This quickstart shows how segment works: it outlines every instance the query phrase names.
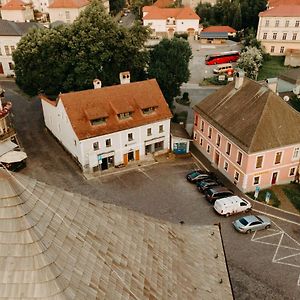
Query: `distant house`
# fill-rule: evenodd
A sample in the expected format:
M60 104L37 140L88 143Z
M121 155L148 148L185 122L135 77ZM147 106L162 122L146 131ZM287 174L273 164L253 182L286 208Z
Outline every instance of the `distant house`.
M259 21L257 33L257 38L265 48L266 52L272 55L282 56L286 55L286 51L291 49L296 50L300 50L300 1L297 5L287 5L285 4L274 7L259 13Z
M11 0L5 4L0 8L1 14L2 19L17 22L24 22L34 20L33 7L31 1L29 4L27 1L27 3L21 0Z
M168 152L170 143L170 119L172 115L155 79L131 83L129 72L120 73L121 84L102 88L99 80L94 81L95 89L61 94L55 102L42 95L41 97L45 123L47 127L76 160L84 171L91 171L104 170L122 164L126 165L132 161L144 160L148 155Z
M14 63L12 59L12 53L16 48L18 43L23 35L27 33L29 29L34 28L41 28L42 25L32 22L28 22L18 23L11 21L4 20L0 20L0 76L9 76L14 75Z
M244 77L243 73L237 73L236 80L207 97L194 107L194 143L203 154L210 160L214 167L218 169L244 192L253 191L257 186L265 188L275 184L288 183L295 179L295 175L299 170L300 148L300 114L286 103L282 98L265 86L257 82Z
M160 8L153 6L144 6L143 9L143 26L150 26L153 32L153 35L167 37L171 38L175 33L187 33L191 36L198 35L200 17L191 9L189 7L179 8Z
M190 152L190 141L192 141L191 137L189 135L183 125L176 123L171 123L171 149L173 153L178 154L186 154Z
M229 26L210 26L206 28L205 28L201 31L199 36L201 43L206 43L219 44L223 43L227 40L229 36L233 36L233 38L236 34L236 30Z

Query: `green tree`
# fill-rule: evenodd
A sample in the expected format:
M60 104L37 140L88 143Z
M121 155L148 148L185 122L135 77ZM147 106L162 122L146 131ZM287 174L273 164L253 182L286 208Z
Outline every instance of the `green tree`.
M123 9L125 5L126 1L124 0L109 0L110 10L110 12L114 15L115 15Z
M91 88L93 79L98 78L106 85L111 85L119 82L118 76L120 71L130 70L133 80L145 79L145 67L148 61L148 55L143 45L149 34L148 29L137 23L129 30L118 25L106 12L100 0L94 0L81 14L77 20L71 25L50 29L37 30L33 31L22 39L13 55L17 80L18 85L26 92L32 95L42 90L47 94L57 94L61 92Z
M236 0L233 14L232 27L237 30L241 30L242 28L242 20L241 7L239 2L237 1Z
M151 50L150 55L150 59L148 73L150 78L156 78L163 93L170 107L172 107L173 100L176 96L180 95L180 87L183 82L187 82L189 78L190 74L188 67L189 61L192 56L192 52L188 42L185 39L174 38L170 40L164 39Z

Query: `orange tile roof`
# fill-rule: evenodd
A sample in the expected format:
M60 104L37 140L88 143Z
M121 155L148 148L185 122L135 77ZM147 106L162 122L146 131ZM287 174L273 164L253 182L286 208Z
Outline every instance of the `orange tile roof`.
M202 32L222 32L235 33L236 31L236 30L229 26L210 26L202 30Z
M88 0L54 0L49 6L49 8L80 8L86 6L90 3Z
M282 5L300 5L300 0L269 0L268 3L270 8L273 7L279 6Z
M144 81L101 88L69 93L61 94L56 102L50 100L43 96L39 97L43 100L55 106L61 100L72 125L74 131L80 140L111 133L171 118L172 114L167 104L156 80L152 79ZM105 124L97 125L91 125L90 120L107 117ZM129 112L132 112L131 118L119 120L117 114ZM150 107L156 107L155 111L150 114L143 114L142 109Z
M8 2L2 6L1 10L25 10L25 5L26 5L23 1L19 0L12 0Z
M192 9L188 7L180 8L160 8L152 6L153 7L146 6L148 7L144 7L143 11L149 13L142 19L146 20L161 19L167 20L165 19L172 17L176 19L193 19L200 20L200 18Z
M160 8L165 8L170 7L173 3L174 5L175 0L158 0L152 5Z
M262 17L300 17L300 5L281 5L269 9L265 11L259 13L259 16Z

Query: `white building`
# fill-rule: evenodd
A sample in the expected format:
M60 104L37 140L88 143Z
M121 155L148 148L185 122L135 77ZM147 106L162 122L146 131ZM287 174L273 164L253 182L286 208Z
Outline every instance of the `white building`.
M300 0L298 5L280 5L269 9L260 13L259 16L259 21L257 33L257 38L265 48L267 53L269 53L272 55L285 55L286 51L290 49L299 50L300 48Z
M30 28L35 28L42 27L42 25L32 22L18 23L11 21L4 20L0 20L0 76L7 76L14 75L14 65L12 57L12 52L17 48L17 44L20 40L22 36L26 34Z
M154 6L144 6L143 9L143 26L149 26L152 30L154 35L169 37L173 36L175 32L178 33L187 33L191 36L198 34L200 17L189 7L179 8L161 8Z
M84 171L92 171L103 170L122 164L126 165L135 160L141 160L151 153L163 153L169 151L170 137L170 119L172 115L155 79L131 83L129 73L125 72L119 75L123 84L102 88L99 80L94 81L95 89L61 94L56 101L52 101L45 97L41 96L45 125L75 159Z
M11 0L5 4L0 8L1 14L2 19L17 22L24 22L34 20L33 8L32 4L21 0Z

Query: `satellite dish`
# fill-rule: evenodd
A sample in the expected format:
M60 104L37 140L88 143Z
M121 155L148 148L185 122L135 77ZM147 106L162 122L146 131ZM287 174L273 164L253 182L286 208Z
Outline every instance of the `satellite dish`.
M300 93L300 85L298 85L293 89L293 93L296 95L299 95Z
M283 100L287 102L288 100L289 102L289 96L285 95L283 98Z

